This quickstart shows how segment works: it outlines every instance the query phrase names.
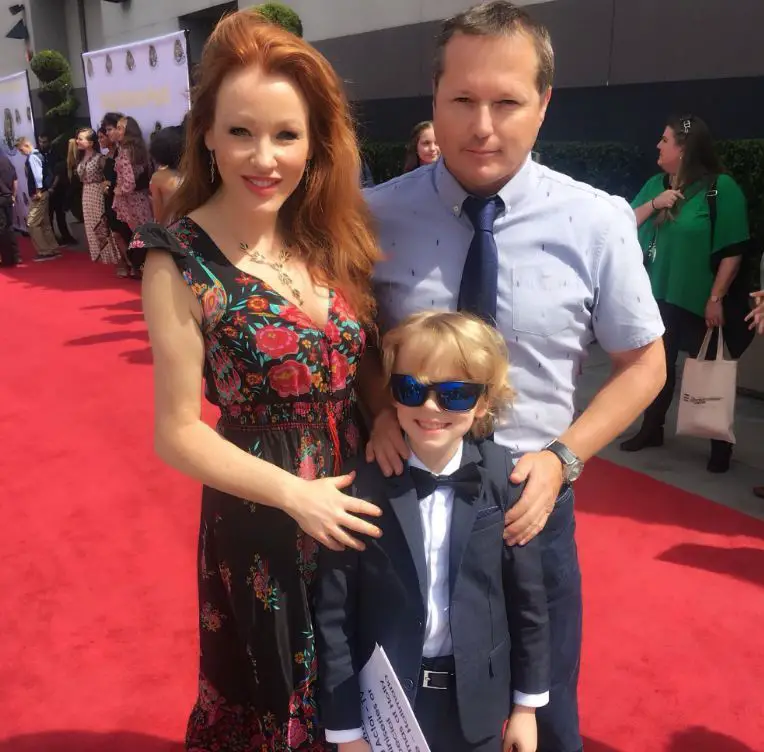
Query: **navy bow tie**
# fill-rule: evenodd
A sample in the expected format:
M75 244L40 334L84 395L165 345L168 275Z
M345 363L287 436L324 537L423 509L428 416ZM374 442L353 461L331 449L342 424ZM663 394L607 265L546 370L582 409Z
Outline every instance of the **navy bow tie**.
M415 487L418 501L433 494L438 487L451 487L464 498L475 498L480 490L480 475L476 463L471 463L460 468L452 474L447 476L441 475L435 475L426 470L415 467L410 467L409 472Z

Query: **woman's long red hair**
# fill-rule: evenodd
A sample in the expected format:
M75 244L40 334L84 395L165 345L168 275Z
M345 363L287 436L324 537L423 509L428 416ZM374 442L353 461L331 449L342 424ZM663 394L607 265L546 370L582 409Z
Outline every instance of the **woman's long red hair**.
M223 18L206 43L192 96L192 107L187 126L186 147L181 168L183 180L174 197L172 216L182 217L206 203L220 187L220 176L210 183L210 156L205 144L205 134L213 125L217 93L222 82L232 71L252 65L261 66L267 73L285 75L296 83L308 103L312 159L308 175L281 208L280 219L286 240L302 254L314 279L342 292L361 321L370 322L374 312L374 302L371 290L371 274L379 253L367 208L360 189L360 161L354 126L340 80L327 60L305 41L268 22L254 10L242 10Z

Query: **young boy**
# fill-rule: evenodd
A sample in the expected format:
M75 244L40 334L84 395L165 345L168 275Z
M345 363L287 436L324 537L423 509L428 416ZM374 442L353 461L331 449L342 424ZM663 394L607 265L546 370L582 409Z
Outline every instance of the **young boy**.
M412 706L432 752L465 752L509 750L535 752L537 746L535 709L548 703L549 675L548 619L538 540L521 547L506 547L502 539L504 511L519 499L522 488L509 485L511 460L506 450L483 438L492 433L495 416L510 402L506 348L498 332L475 318L448 312L427 312L414 315L384 337L383 361L398 416L413 454L403 475L385 478L377 466L358 459L352 493L382 507L381 538L367 541L364 552L321 550L316 595L316 629L320 683L320 710L328 741L338 744L340 752L370 752L363 738L358 675L378 643L383 647Z

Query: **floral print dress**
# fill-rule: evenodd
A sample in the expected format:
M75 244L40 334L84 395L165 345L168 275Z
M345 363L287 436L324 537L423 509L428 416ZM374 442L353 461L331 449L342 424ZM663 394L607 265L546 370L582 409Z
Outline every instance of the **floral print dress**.
M331 291L329 320L323 331L272 287L232 265L198 224L186 217L167 228L152 223L137 230L129 250L134 265L142 264L147 248L168 250L202 307L205 350L205 394L221 411L217 432L244 450L308 480L340 473L342 462L357 453L359 438L355 373L365 345L365 333L339 291ZM188 723L186 747L194 752L217 750L228 752L322 750L327 748L316 718L316 659L310 609L310 590L316 567L317 542L302 533L292 518L278 509L247 502L205 486L203 493L198 559L201 653L198 700Z
M114 194L113 209L118 220L125 223L133 232L138 226L152 221L153 215L148 188L148 178L144 175L149 166L134 166L132 159L131 150L127 147L120 147L115 160L116 180L116 188L121 192ZM145 182L145 188L139 188L139 182Z
M104 174L103 170L105 159L101 154L96 153L80 162L77 167L77 174L82 185L82 204L83 216L90 256L92 261L110 264L117 264L122 260L104 220L105 210L105 200L103 188ZM101 231L99 236L99 222Z

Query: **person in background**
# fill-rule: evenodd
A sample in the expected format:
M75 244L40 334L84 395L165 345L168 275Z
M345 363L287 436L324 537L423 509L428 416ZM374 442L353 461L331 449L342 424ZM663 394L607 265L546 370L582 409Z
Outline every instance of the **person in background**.
M59 245L57 241L50 222L49 206L50 195L44 185L44 164L43 157L28 138L22 137L16 143L17 148L27 157L25 167L25 171L28 183L28 194L30 198L30 203L27 219L27 225L30 237L36 252L35 261L47 261L60 257Z
M85 229L91 260L118 266L118 277L125 275L119 271L121 257L108 228L108 222L105 217L105 199L102 186L104 181L103 167L106 158L100 153L96 133L90 128L84 128L77 131L76 141L80 156L76 171L83 188L82 201Z
M418 123L413 129L407 146L404 164L404 173L412 171L423 165L431 164L437 161L441 153L436 140L433 122L428 120Z
M745 319L749 324L750 329L760 335L764 335L764 255L760 263L760 290L752 294L754 307ZM764 499L764 486L754 487L753 492L757 497Z
M104 115L99 132L99 140L105 159L103 168L104 176L105 211L108 225L123 261L118 265L117 276L126 277L133 270L127 259L127 248L133 233L129 225L118 218L114 208L114 193L117 181L116 160L119 153L119 138L118 125L124 116L120 113L111 112Z
M152 139L149 149L150 155L157 168L151 178L149 188L154 219L157 223L167 225L172 219L169 208L170 201L178 187L180 182L180 176L179 169L184 146L182 131L179 126L165 128L156 133Z
M114 194L114 209L119 219L127 224L132 231L152 220L151 203L148 190L151 174L151 164L148 150L139 125L134 118L127 116L120 119L117 128L117 138L119 145L119 151L115 163L117 178Z
M14 228L14 209L17 193L17 174L14 166L4 150L0 150L0 266L7 267L14 266L20 261L19 250Z
M743 254L747 252L750 241L746 198L734 179L724 172L708 128L704 121L692 114L670 118L658 144L660 173L647 181L632 203L654 296L658 303L666 330L663 340L666 355L667 379L662 391L645 411L642 425L637 434L620 445L624 452L634 452L663 445L666 415L673 399L676 380L675 368L680 351L697 354L708 327L724 327L725 342L733 358L738 359L753 338L744 325L744 317L749 308L749 294L735 285ZM713 439L707 469L713 473L725 473L730 467L733 444ZM717 350L714 337L708 353ZM711 221L712 211L716 218L713 227Z
M50 138L44 134L38 137L39 150L43 158L44 172L44 185L48 191L49 199L48 206L51 228L54 228L54 217L58 226L59 240L60 245L75 245L76 241L70 233L66 217L69 200L69 184L66 167L66 161L60 158L52 147Z
M68 145L66 165L67 177L70 187L68 208L77 221L81 223L84 221L82 201L83 188L77 173L77 167L79 163L80 154L78 149L77 138L69 139Z

